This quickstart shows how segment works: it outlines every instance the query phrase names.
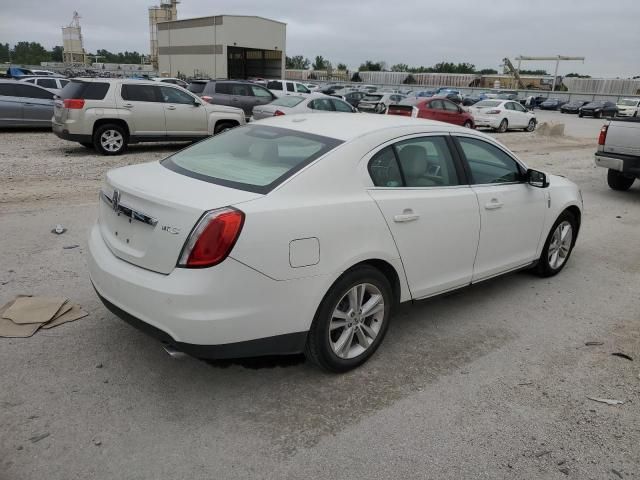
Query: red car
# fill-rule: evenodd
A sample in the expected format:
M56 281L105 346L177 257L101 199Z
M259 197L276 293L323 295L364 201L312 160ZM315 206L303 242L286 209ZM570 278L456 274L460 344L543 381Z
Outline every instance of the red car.
M451 101L444 98L432 97L433 98L419 99L412 105L405 102L400 104L389 106L387 114L392 115L398 115L435 120L458 125L470 128L475 128L474 119L472 115Z

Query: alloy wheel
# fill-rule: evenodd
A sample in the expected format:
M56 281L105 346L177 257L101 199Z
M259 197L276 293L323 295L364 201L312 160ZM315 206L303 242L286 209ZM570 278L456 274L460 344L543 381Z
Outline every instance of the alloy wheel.
M124 138L120 132L116 130L105 130L100 137L100 144L104 150L111 152L116 152L120 150L123 146Z
M556 227L549 245L547 257L549 265L552 269L557 270L564 264L570 252L573 239L573 229L571 223L565 220Z
M383 324L385 312L385 306L383 294L377 287L369 283L362 283L354 286L347 291L336 305L329 323L329 342L333 351L339 358L346 359L354 358L365 352L374 342Z

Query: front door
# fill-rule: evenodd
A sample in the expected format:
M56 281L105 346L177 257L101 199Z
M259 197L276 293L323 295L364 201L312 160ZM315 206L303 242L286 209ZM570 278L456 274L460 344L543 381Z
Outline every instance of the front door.
M168 136L179 137L198 137L208 135L208 121L205 107L196 99L186 92L175 87L161 86L160 88L164 106L165 123Z
M160 92L160 86L140 84L122 84L121 89L121 97L117 102L120 112L120 117L125 118L129 126L131 135L143 137L162 137L166 136L165 112Z
M523 180L525 172L523 167L505 151L497 146L482 139L460 136L456 136L460 149L469 168L473 192L477 195L482 225L477 255L474 267L473 280L480 280L513 269L527 265L536 259L547 207L547 190L531 186Z
M460 165L455 162L444 136L422 136L396 143L377 152L369 161L368 170L375 186L369 190L369 195L375 200L384 216L395 241L404 267L411 294L414 299L426 297L458 287L470 284L474 259L477 251L480 229L480 219L476 196L473 190L461 180L463 176Z

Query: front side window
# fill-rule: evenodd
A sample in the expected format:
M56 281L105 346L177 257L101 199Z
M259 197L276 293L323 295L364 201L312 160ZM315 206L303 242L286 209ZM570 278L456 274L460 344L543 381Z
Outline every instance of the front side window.
M193 97L185 92L174 88L162 86L160 87L161 93L164 103L187 104L194 104L195 101Z
M143 85L126 84L122 85L121 94L123 100L146 102L159 102L159 95L157 95L159 87L148 85Z
M487 142L482 140L464 137L459 137L458 141L471 171L473 184L485 184L517 182L522 181L523 173L517 162L502 150L495 146Z
M351 106L347 103L337 99L335 100L331 100L335 110L341 112L349 112L349 113L353 112L353 110Z
M174 154L161 162L163 166L178 173L205 181L233 188L260 193L267 193L303 167L341 144L340 140L287 129L260 125L250 125L239 127L201 142Z
M45 99L52 100L54 95L46 90L25 84L23 85L16 85L17 92L17 96L29 98L41 99Z
M249 96L249 90L247 84L235 83L231 85L231 94L237 96Z
M369 172L375 186L386 187L431 187L454 186L460 184L454 161L444 137L430 136L406 140L385 148L372 157L369 163Z
M310 90L303 85L301 84L296 84L295 87L296 87L296 91L300 93L311 93Z
M507 102L505 105L505 109L510 111L514 110L514 104L511 102Z
M5 83L0 83L0 96L17 96L17 94L13 84Z
M453 102L449 101L443 101L444 108L446 111L453 112L457 113L459 110L458 108Z
M255 97L263 97L272 98L272 94L266 89L259 86L253 85L250 86L252 92Z
M514 103L514 108L516 111L523 112L527 112L527 111L523 106L518 103Z
M430 109L439 110L444 110L444 104L442 100L434 100L429 103L429 107Z

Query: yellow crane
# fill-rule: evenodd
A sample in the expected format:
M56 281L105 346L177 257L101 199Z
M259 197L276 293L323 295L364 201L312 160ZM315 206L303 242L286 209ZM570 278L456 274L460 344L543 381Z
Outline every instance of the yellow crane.
M519 75L521 63L523 61L554 61L556 62L553 80L552 91L555 91L558 70L560 61L585 61L585 57L577 57L559 55L553 56L525 56L521 55L514 58L518 61L517 68L514 68L512 62L507 58L504 59L505 67L510 70L511 73L517 81L520 88L524 88Z

